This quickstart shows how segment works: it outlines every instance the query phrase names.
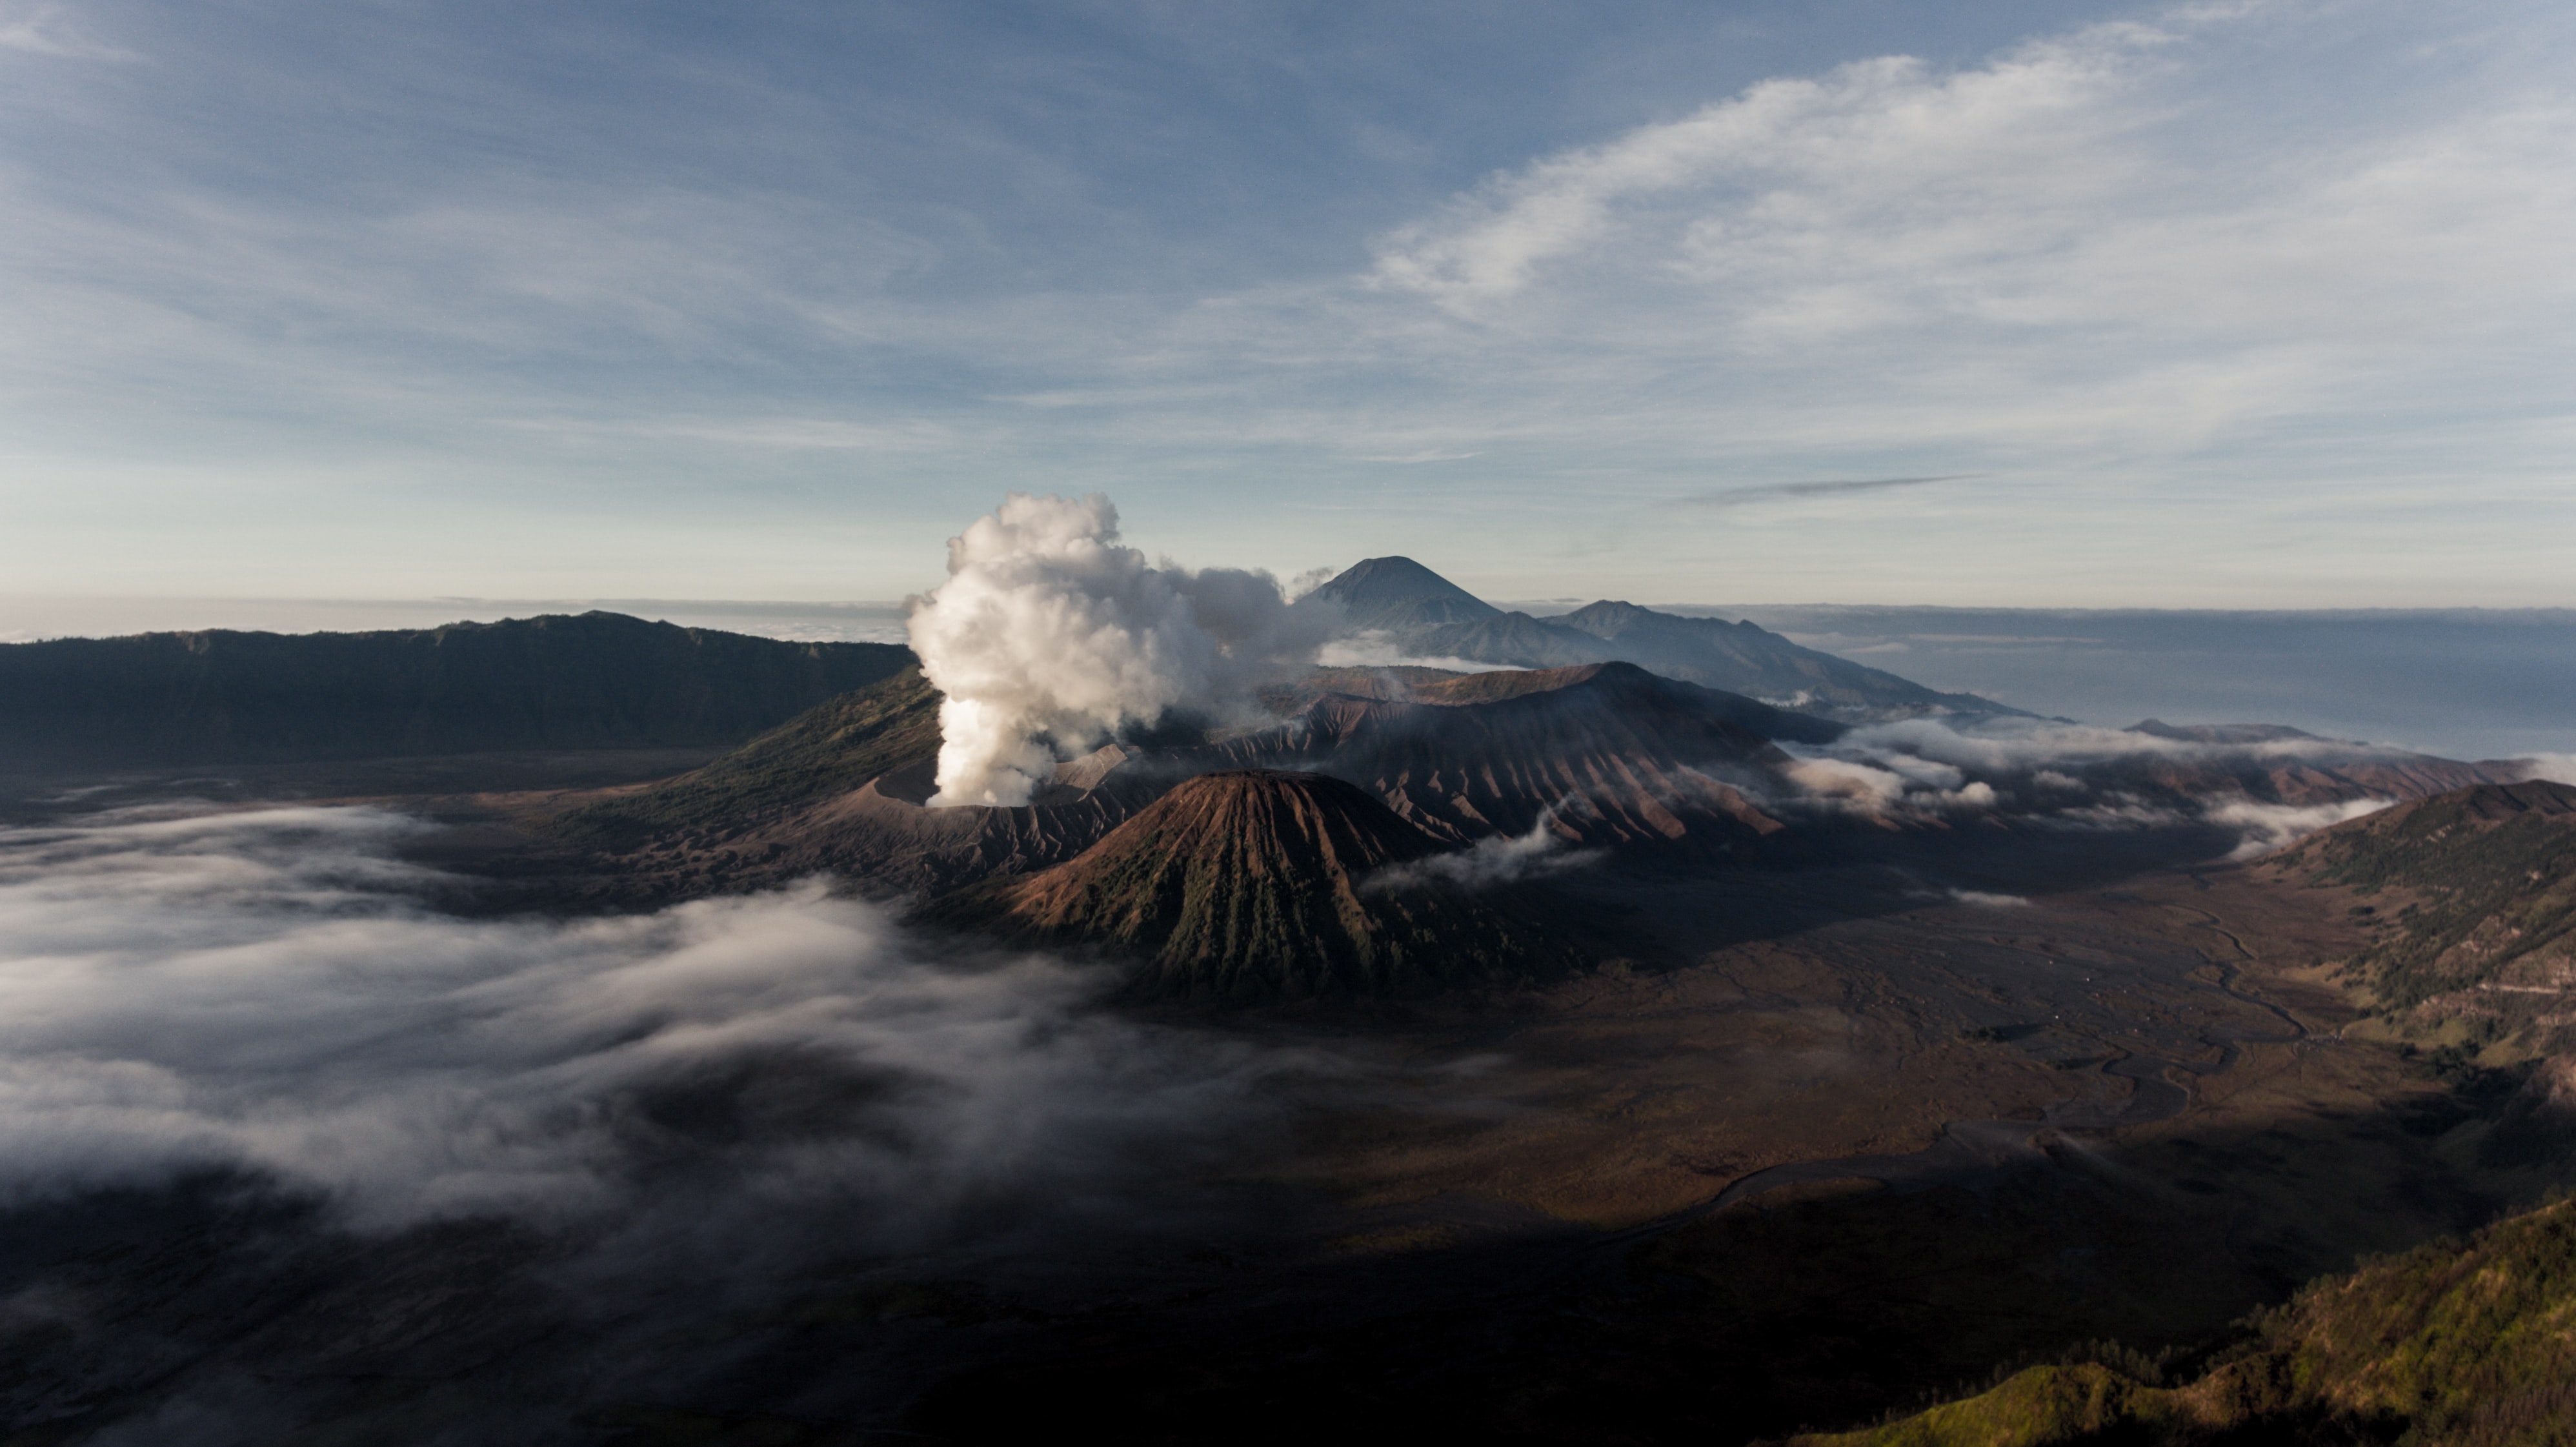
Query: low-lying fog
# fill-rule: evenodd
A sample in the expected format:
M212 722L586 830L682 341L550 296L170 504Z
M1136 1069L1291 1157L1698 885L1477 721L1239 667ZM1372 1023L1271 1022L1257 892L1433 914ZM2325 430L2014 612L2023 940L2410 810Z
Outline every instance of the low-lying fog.
M590 1325L545 1335L539 1312L512 1329L584 1344L583 1380L601 1380L603 1340L623 1334L629 1400L674 1369L648 1344L712 1310L773 1309L855 1261L1041 1259L1065 1240L1142 1239L1194 1210L1193 1182L1276 1113L1281 1077L1332 1069L1320 1058L1093 1010L1102 979L1045 957L944 948L817 884L632 916L559 920L460 918L426 902L458 882L399 860L395 847L425 824L367 808L280 808L254 812L106 816L0 833L0 1337L51 1355L19 1375L10 1406L22 1424L128 1395L117 1384L144 1364L228 1359L226 1406L174 1365L176 1389L128 1387L152 1411L254 1421L282 1409L254 1343L276 1334L257 1299L293 1300L315 1274L393 1270L416 1246L331 1254L318 1241L419 1242L422 1230L504 1231L540 1241L552 1306ZM144 1255L112 1270L54 1239L106 1202L162 1213L193 1274L251 1254L243 1289L197 1304ZM342 1293L399 1321L479 1291L465 1264L433 1264L431 1296L380 1287ZM478 1333L519 1308L453 1305ZM309 1344L284 1352L295 1376L340 1347ZM352 1340L409 1331L368 1317Z
M1150 1156L1236 1123L1276 1060L1212 1037L1152 1027L1086 1008L1099 979L1037 955L943 958L869 904L828 894L820 882L773 894L689 903L648 915L559 921L462 919L421 902L441 877L393 857L415 820L365 808L286 808L244 813L94 819L53 828L0 830L0 1191L10 1201L230 1167L329 1198L360 1224L392 1225L435 1215L505 1212L551 1221L636 1210L684 1194L713 1169L740 1210L828 1200L849 1231L887 1247L923 1245L963 1213L1014 1199L1062 1201Z
M478 920L434 908L462 883L396 856L420 822L373 808L266 808L231 815L141 810L0 832L0 1342L15 1355L12 1421L80 1421L101 1402L142 1414L107 1439L258 1439L265 1425L317 1420L314 1396L372 1380L485 1380L496 1351L521 1402L476 1399L455 1439L552 1439L581 1405L758 1379L725 1357L813 1301L877 1277L1070 1282L1178 1233L1222 1235L1248 1202L1210 1168L1261 1150L1298 1082L1343 1079L1338 1058L1095 1010L1106 979L1046 957L943 945L819 884L620 917ZM844 1405L897 1400L921 1383L890 1359L828 1374ZM90 1242L90 1220L127 1221Z
M1782 745L1792 761L1783 772L1799 794L1763 800L1781 811L1856 814L1894 822L1934 822L1946 815L1994 812L2049 828L2102 831L2164 828L2194 822L2229 830L2240 842L2226 857L2240 861L2273 852L2312 832L2388 807L2396 798L2371 796L2298 804L2267 802L2224 790L2182 796L2141 794L2131 787L2141 766L2171 765L2223 775L2229 765L2336 767L2368 755L2333 740L2296 738L2225 744L2159 737L2092 725L2015 717L1971 719L1920 718L1857 727L1829 745Z

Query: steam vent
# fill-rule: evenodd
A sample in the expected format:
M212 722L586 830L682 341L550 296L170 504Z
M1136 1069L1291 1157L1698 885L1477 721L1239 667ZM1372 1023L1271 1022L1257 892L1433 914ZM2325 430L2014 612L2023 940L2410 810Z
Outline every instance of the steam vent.
M1066 864L977 894L969 908L1032 944L1090 944L1137 962L1131 991L1142 996L1252 1003L1322 997L1418 995L1460 985L1505 983L1556 973L1569 961L1534 919L1448 883L1395 870L1442 852L1439 845L1356 785L1310 772L1236 771L1191 778Z

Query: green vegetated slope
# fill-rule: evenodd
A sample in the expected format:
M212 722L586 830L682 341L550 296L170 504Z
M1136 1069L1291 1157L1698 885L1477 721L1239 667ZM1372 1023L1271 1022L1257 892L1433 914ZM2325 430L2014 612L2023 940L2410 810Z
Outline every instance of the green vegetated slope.
M1401 997L1460 985L1500 983L1554 973L1568 958L1532 920L1432 874L1409 881L1391 873L1443 851L1364 789L1310 772L1234 771L1186 780L1075 859L1032 877L968 892L939 911L952 922L993 927L1037 943L1094 945L1133 961L1132 994L1245 1003L1331 996Z
M555 818L556 832L589 843L616 845L655 835L716 826L734 827L856 787L890 770L934 756L939 748L938 693L913 665L892 676L817 706L700 769L653 786L584 805Z
M2546 782L2474 786L2404 805L2317 835L2282 860L2320 882L2352 886L2371 902L2355 908L2372 915L2375 941L2356 961L2382 1009L2404 1011L2455 991L2479 991L2490 996L2576 996L2576 787Z
M2283 1307L2254 1317L2245 1340L2219 1354L2193 1381L2169 1388L2099 1362L2032 1368L1985 1393L1869 1430L1794 1439L1804 1447L2023 1447L2065 1443L2209 1444L2402 1442L2427 1447L2528 1447L2576 1442L2576 1202L2562 1202L2491 1226L2466 1243L2440 1242L2312 1285Z
M909 650L890 644L785 642L594 612L410 630L295 635L217 630L0 645L0 762L17 767L144 767L267 763L512 750L716 746L740 742L836 695L882 680L912 662Z

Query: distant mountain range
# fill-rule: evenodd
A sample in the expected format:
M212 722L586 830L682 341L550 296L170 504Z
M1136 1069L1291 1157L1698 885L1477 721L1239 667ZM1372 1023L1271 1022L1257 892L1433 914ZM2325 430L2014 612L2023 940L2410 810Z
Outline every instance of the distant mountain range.
M1302 606L1338 608L1344 627L1353 634L1379 634L1406 654L1427 659L1456 659L1505 667L1558 668L1617 661L1632 663L1669 677L1847 721L1873 721L1930 714L2019 714L2024 711L1972 694L1947 693L1798 644L1753 624L1679 616L1620 601L1602 600L1547 620L1488 604L1408 557L1367 558L1307 595Z
M0 645L0 773L273 764L476 753L733 746L914 664L908 648L879 643L792 643L595 611L420 629L295 635L215 630ZM1621 661L1770 704L1846 720L2013 710L1973 695L1946 694L1797 645L1752 625L1684 618L1608 601L1553 621L1496 609L1407 558L1375 558L1343 573L1300 606L1338 608L1343 627L1386 637L1408 652L1541 670ZM1352 677L1336 686L1374 692L1377 683Z
M783 642L595 612L411 630L293 635L215 630L0 645L0 769L169 767L485 752L733 745L837 696L887 678L913 662L909 649L887 644Z

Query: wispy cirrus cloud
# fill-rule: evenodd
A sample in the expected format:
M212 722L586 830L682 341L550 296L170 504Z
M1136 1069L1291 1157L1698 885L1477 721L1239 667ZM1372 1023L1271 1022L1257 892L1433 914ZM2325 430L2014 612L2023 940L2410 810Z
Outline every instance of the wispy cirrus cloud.
M1529 163L1381 240L1371 285L1421 297L1461 320L1574 339L1626 332L1641 363L1726 358L1748 375L1805 376L1836 396L1868 395L1883 427L1955 381L2051 398L2045 419L1989 402L1966 414L1972 425L2082 437L2125 408L2138 424L2208 436L2213 428L2319 404L2364 369L2364 348L2525 330L2519 296L2565 297L2550 241L2576 218L2567 103L2539 85L2509 89L2465 110L2300 133L2263 121L2230 69L2230 46L2259 55L2320 21L2298 6L2179 9L2152 23L2116 22L2033 42L1960 70L1892 56L1760 84L1685 117ZM2219 133L2238 118L2255 123L2252 144L2222 149ZM2263 64L2293 86L2284 55Z
M65 5L54 3L0 5L0 49L70 59L130 62L142 59L136 53L93 39L67 15Z
M1758 485L1690 495L1675 500L1677 505L1699 508L1723 508L1749 505L1767 501L1855 496L1971 479L1982 474L1950 474L1946 475L1839 480L1818 480Z

